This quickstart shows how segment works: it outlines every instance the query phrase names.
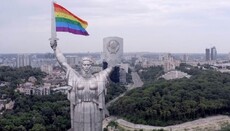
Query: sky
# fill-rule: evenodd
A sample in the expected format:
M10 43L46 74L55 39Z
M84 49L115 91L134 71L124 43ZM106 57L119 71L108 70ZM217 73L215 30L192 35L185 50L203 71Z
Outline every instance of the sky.
M124 42L124 52L149 52L182 53L204 53L206 48L210 48L216 46L218 53L230 53L230 0L56 0L56 2L70 11L74 14L88 22L87 32L91 35L87 36L76 35L64 32L57 32L58 41L58 45L62 52L67 53L102 52L103 48L103 38L108 37L115 36L123 38ZM2 0L0 4L0 54L5 53L43 53L52 52L49 43L49 39L51 35L51 0Z

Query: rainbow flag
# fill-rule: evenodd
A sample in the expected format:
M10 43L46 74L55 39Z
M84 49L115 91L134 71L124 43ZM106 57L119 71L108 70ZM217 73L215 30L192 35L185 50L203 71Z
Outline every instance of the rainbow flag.
M63 7L55 3L54 4L54 13L56 24L56 31L59 32L67 32L75 34L84 35L86 36L89 35L86 30L85 30L88 25L88 23L80 18L73 14Z

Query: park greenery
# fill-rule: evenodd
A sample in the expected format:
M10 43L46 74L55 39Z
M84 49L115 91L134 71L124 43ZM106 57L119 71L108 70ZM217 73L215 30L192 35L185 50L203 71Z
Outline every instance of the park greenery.
M111 82L108 87L107 89L107 93L105 97L105 101L106 103L112 100L117 97L121 94L125 92L126 91L126 87L117 83L115 83Z
M0 67L0 81L9 82L10 82L10 87L16 87L16 85L20 84L26 81L29 77L33 76L37 79L37 83L35 84L42 84L42 78L46 76L46 73L42 72L41 71L41 70L37 68L33 68L29 66L17 68L7 67L9 66L2 66L4 67Z
M138 68L138 73L140 77L146 86L147 85L153 83L157 80L158 80L159 77L164 74L163 67L161 66L155 66L157 67L142 68Z
M220 114L230 114L230 74L224 73L219 72L214 70L201 67L193 67L183 64L177 69L187 73L193 76L189 79L185 78L167 81L162 79L156 80L157 76L150 76L153 75L158 75L158 73L145 72L141 78L148 82L144 87L132 90L124 96L110 106L109 110L111 115L114 115L122 117L134 123L161 126L171 125L180 123L196 119L201 117L205 117ZM147 70L152 70L160 67L152 67ZM159 73L162 71L159 69Z
M70 112L68 99L67 101L66 96L67 95L59 94L55 94L44 96L37 96L18 94L16 100L15 98L15 103L14 108L15 109L6 111L0 118L0 130L5 131L29 131L27 130L34 131L41 131L50 130L61 131L68 130L70 127L70 117L69 112Z
M0 84L1 82L5 82L9 83L8 85L1 87L0 92L0 96L5 95L9 98L13 100L16 99L15 94L14 96L15 92L14 90L16 89L17 85L21 84L27 81L29 77L34 76L37 80L35 84L40 85L43 83L42 80L42 78L46 76L46 73L42 72L41 71L41 70L37 68L33 68L29 66L17 68L14 68L6 66L2 66L1 68L0 66Z
M69 102L64 94L53 94L45 96L39 96L35 95L33 96L21 94L15 91L16 86L27 81L29 77L34 76L37 80L38 85L42 84L42 78L47 75L39 69L35 68L32 68L29 66L26 67L17 68L5 67L0 67L0 81L9 83L9 85L4 86L0 88L0 96L4 95L9 99L15 101L13 110L6 110L0 117L0 130L5 131L41 131L50 130L61 131L66 130L70 128Z

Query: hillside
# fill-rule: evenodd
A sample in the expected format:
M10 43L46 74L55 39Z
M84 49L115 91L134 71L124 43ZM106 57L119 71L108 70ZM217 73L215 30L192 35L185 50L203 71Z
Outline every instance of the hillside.
M167 81L162 79L154 82L150 82L142 88L136 89L129 92L123 97L114 103L109 109L111 115L116 115L124 118L134 123L161 126L171 125L180 123L196 119L203 117L210 116L218 114L229 114L230 110L230 74L221 73L213 70L202 70L197 68L193 68L188 70L183 66L179 68L193 76L189 79L185 78L176 80Z

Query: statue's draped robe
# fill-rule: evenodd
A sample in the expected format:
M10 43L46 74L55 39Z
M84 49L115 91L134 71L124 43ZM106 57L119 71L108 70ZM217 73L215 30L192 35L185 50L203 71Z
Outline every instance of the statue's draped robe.
M105 116L105 102L106 84L108 81L107 77L108 79L109 74L112 70L108 68L94 75L93 75L89 78L84 78L81 76L71 68L67 70L66 78L67 78L68 85L72 87L68 95L68 99L70 100L71 106L70 105L71 111L71 125L74 131L102 131L102 122Z

